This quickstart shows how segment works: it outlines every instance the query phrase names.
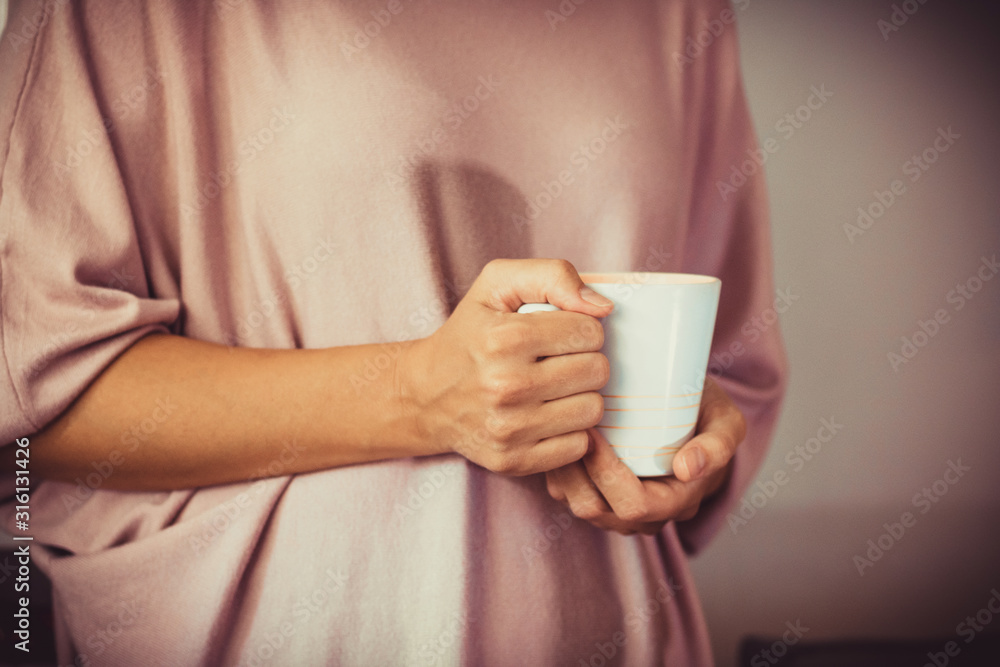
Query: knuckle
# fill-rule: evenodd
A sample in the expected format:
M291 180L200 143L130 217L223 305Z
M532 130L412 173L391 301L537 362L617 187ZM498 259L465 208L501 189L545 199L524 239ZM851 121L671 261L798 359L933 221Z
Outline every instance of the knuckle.
M710 464L716 456L718 452L728 450L726 439L714 432L703 433L702 448Z
M484 380L484 389L490 404L496 407L505 407L515 404L528 390L528 379L506 374L495 374ZM497 421L501 417L495 416L491 421Z
M619 518L627 522L643 522L647 520L649 516L649 509L644 501L630 501L623 504L617 514Z
M560 279L567 277L574 277L578 274L573 264L565 259L554 259L549 260L550 268L555 278Z
M589 316L581 315L575 325L569 341L575 348L579 348L583 350L596 351L600 349L604 343L605 334L603 326L599 321Z
M494 414L487 418L486 424L486 428L493 441L494 449L506 452L509 448L519 437L521 430L521 426L513 418L508 415L502 414Z
M504 475L512 475L516 473L519 468L517 459L511 452L502 452L494 454L488 467L494 472Z
M503 333L507 347L513 350L519 350L525 347L532 342L534 329L522 319L516 320L508 320L503 327Z
M575 461L581 459L587 453L590 444L589 439L589 435L584 431L579 431L569 435L570 450L574 456L573 460Z
M517 434L517 429L507 421L505 421L496 426L493 434L496 441L497 441L503 445L509 445L515 441Z
M501 335L496 328L491 328L484 333L481 341L480 348L486 357L493 357L502 353L503 340Z
M594 349L599 349L604 345L605 333L604 328L599 320L589 317L585 320L584 328L586 338Z
M506 267L505 266L508 260L502 259L492 259L483 268L480 274L488 277L492 277L503 272Z
M535 474L537 471L519 462L515 467L507 472L506 475L512 477L524 477L530 475Z
M503 326L496 326L487 330L484 336L483 343L483 350L490 356L498 356L503 354L507 351L508 341L508 336Z
M516 352L527 346L532 336L532 329L526 324L510 321L492 327L486 332L484 340L484 350L492 356L501 356Z
M596 367L595 372L597 377L596 381L600 382L600 387L604 387L610 379L611 370L610 361L606 355L598 353L595 362Z
M486 396L488 404L493 405L503 405L510 390L508 377L497 374L492 374L482 379L482 389ZM487 420L488 427L491 420Z
M581 419L586 423L588 428L596 425L603 419L604 413L604 401L600 394L596 392L590 392L584 396ZM586 438L586 433L582 435Z
M606 468L601 470L598 474L599 478L600 478L599 482L603 485L612 484L616 481L617 477L616 471Z
M573 513L580 518L589 521L594 521L598 519L603 515L603 511L596 501L586 501L576 504L573 508Z

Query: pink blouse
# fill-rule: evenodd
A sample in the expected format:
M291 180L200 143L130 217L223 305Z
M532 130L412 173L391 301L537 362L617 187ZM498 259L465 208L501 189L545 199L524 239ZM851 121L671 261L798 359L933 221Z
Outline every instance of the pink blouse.
M725 1L593 2L379 0L346 2L216 0L184 3L25 2L14 5L0 52L0 443L30 435L54 419L127 347L154 330L239 346L306 349L426 337L439 327L485 263L495 257L562 257L584 271L680 271L717 275L724 281L712 365L750 423L730 484L691 521L669 525L656 537L607 533L575 518L547 495L543 476L499 477L455 455L389 461L299 475L283 474L301 449L291 440L257 481L156 494L105 490L104 481L176 408L169 395L143 408L149 417L122 434L117 453L72 484L32 479L33 558L54 581L60 663L143 665L473 664L494 665L711 665L708 635L684 554L704 546L756 473L775 422L787 374L778 327L752 324L774 301L765 185L759 169L742 180L733 176L756 145L741 82L732 10ZM14 532L12 501L0 508L7 529Z

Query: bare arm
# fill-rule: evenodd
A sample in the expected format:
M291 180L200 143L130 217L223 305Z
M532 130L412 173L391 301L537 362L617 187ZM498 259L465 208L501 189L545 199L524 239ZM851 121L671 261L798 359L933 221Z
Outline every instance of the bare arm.
M396 389L395 363L370 380L364 379L365 362L384 354L395 360L410 343L354 346L316 350L265 350L227 347L172 335L150 335L138 341L109 366L64 414L32 439L35 468L46 477L68 480L94 472L93 464L110 463L115 470L103 485L107 488L144 490L192 487L246 480L267 469L291 442L294 456L282 461L282 473L302 472L374 460L439 453L417 436Z
M573 266L556 260L503 260L490 263L443 327L427 338L404 343L352 346L315 350L266 350L228 347L170 335L149 335L129 348L56 420L31 438L34 468L45 477L70 481L94 472L94 465L115 468L103 488L146 490L188 488L257 478L294 442L294 456L281 458L280 474L304 472L378 460L456 452L489 469L515 475L545 471L582 458L587 449L586 429L600 421L604 406L597 391L607 380L607 360L599 352L604 336L596 317L607 315L611 305L585 289ZM527 317L514 313L521 303L549 300L567 311Z

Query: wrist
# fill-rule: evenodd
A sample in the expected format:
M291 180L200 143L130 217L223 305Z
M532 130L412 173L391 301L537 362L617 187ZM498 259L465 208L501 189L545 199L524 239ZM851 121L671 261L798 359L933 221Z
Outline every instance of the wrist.
M402 346L393 358L391 373L392 382L391 393L394 413L399 416L400 428L407 441L413 443L414 447L424 455L450 453L451 449L440 438L435 438L428 426L426 406L421 399L422 388L430 376L429 365L424 358L427 338L397 343Z

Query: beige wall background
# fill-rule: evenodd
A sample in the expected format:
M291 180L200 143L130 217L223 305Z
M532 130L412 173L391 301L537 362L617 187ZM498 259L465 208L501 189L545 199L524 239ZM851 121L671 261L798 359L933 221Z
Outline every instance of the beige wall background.
M788 620L809 627L804 639L955 637L958 624L985 607L994 587L1000 587L1000 278L982 260L1000 260L1000 191L998 179L1000 105L995 37L999 23L994 3L952 2L754 0L736 3L746 86L759 137L774 137L780 146L765 163L772 205L777 285L800 297L780 316L792 367L790 390L771 453L758 479L755 513L744 523L732 522L694 565L720 666L734 664L739 639L748 634L780 637ZM896 179L898 192L879 218L850 238L845 231ZM913 516L900 538L882 537L889 550L869 567L855 563L906 511ZM832 92L824 104L803 111L813 86ZM904 350L913 357L892 367L888 354L904 352L903 336L922 346ZM957 135L943 153L933 149L939 128ZM914 333L943 310L933 337ZM791 135L778 121L799 112L798 126ZM824 418L843 425L834 436L819 430ZM950 461L969 469L944 481ZM796 461L795 449L811 445L815 453ZM1000 634L1000 614L983 631ZM971 299L951 291L966 283ZM928 149L926 167L912 160ZM926 488L934 498L914 498Z

